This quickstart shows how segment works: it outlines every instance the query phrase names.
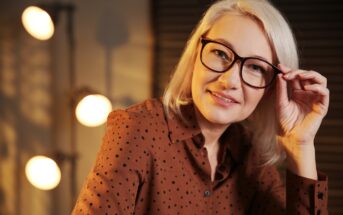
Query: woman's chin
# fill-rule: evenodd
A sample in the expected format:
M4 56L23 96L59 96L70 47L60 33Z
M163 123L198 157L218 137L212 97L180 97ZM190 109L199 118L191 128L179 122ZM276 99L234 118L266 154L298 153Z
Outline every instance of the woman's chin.
M215 125L219 125L223 126L231 124L235 122L235 120L234 119L230 117L230 118L226 115L227 116L222 116L219 114L206 114L205 118L206 118L208 122Z

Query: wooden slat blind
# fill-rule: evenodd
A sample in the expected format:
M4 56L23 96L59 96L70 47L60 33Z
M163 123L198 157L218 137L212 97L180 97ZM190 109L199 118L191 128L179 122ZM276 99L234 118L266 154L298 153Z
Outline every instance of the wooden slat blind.
M329 177L329 204L330 214L342 214L343 210L343 172L343 95L343 77L342 73L343 59L343 2L331 0L327 1L302 1L275 1L275 3L286 16L294 29L300 50L301 68L312 69L320 72L328 78L328 85L331 94L330 109L328 114L323 123L316 140L316 149L317 153L318 169L326 173Z
M317 136L316 143L317 158L319 170L325 172L329 177L329 204L330 214L343 214L343 208L343 99L343 1L337 0L273 0L273 2L287 18L293 28L299 47L301 68L308 69L312 69L318 71L327 77L331 96L329 113L325 119ZM152 5L153 25L154 29L155 43L154 76L153 93L155 97L161 96L172 72L179 58L187 40L192 30L211 1L207 0L185 0L181 1L169 0L153 0Z

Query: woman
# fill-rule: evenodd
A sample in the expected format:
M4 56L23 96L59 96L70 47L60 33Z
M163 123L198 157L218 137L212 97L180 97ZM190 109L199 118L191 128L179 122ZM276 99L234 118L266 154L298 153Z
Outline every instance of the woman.
M326 78L317 72L298 69L298 59L294 39L289 27L278 11L265 0L224 0L213 4L208 10L192 35L183 54L162 100L152 99L124 110L118 110L111 113L108 119L107 130L95 165L84 186L72 214L327 214L327 177L317 172L315 158L314 139L323 118L327 114L329 99L329 91L326 86ZM286 190L283 184L275 165L285 160L286 168Z

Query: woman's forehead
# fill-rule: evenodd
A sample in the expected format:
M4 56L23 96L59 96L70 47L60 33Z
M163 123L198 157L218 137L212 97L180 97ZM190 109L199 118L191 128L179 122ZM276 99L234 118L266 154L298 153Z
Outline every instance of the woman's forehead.
M215 21L213 25L206 35L208 38L221 41L222 42L226 42L240 55L244 57L253 56L260 56L268 60L268 61L272 61L272 50L265 32L262 27L260 23L251 17L246 15L232 14L226 14Z

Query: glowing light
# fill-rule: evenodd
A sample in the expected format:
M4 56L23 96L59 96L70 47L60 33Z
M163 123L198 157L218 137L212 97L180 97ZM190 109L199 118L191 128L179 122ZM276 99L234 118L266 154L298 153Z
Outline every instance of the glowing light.
M94 95L89 95L83 98L78 104L75 111L76 113L76 117L80 123L86 126L93 127L98 126L102 124L107 121L106 120L108 115L112 109L112 107L111 103L108 98L102 95L98 94L92 94Z
M37 39L42 40L47 40L51 38L54 33L54 25L52 20L49 14L44 10L38 7L34 6L28 6L24 11L22 15L22 22L24 26L24 27L28 32L30 34Z
M55 161L45 156L35 156L28 161L25 168L26 176L28 180L31 184L39 189L44 190L49 190L53 189L59 184L61 177L61 172L58 166Z

